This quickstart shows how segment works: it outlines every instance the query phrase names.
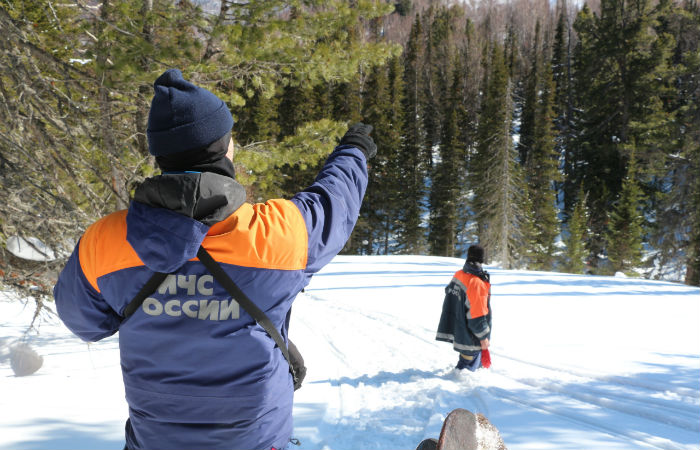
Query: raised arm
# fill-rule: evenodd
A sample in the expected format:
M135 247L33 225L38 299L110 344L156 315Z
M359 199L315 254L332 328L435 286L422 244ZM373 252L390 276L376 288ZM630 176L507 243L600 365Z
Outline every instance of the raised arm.
M304 218L308 234L308 244L307 273L312 274L319 270L341 251L351 234L359 215L361 203L368 183L367 160L376 154L376 146L369 135L373 127L362 124L356 124L350 128L326 162L312 185L292 198Z

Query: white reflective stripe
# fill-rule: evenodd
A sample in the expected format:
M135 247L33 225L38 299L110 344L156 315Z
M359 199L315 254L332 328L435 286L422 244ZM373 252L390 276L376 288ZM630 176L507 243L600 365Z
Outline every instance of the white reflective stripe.
M445 333L437 333L437 338L446 339L453 343L453 348L458 350L477 351L481 350L481 346L476 346L461 344L454 342L454 335Z
M453 334L441 333L437 333L436 338L445 339L447 339L451 341L454 341L454 336Z
M458 278L454 277L453 276L452 282L453 282L459 286L462 290L462 291L466 292L466 287Z
M473 333L479 338L481 338L486 336L490 331L490 327L487 326L485 331L481 333Z
M466 316L467 320L471 320L472 319L471 310L471 306L468 294L467 293L466 287L464 288L465 294L465 302Z
M476 351L480 351L482 347L478 346L465 345L463 344L453 343L453 348L456 349L461 350Z

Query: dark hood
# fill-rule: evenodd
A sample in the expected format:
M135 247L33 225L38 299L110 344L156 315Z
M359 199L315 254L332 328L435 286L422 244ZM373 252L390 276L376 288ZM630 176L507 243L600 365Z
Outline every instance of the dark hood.
M488 272L484 270L480 263L474 262L468 261L470 262L466 262L462 270L466 273L468 273L476 276L483 280L483 281L490 282L490 276Z
M127 215L127 240L147 267L153 271L170 273L179 268L188 260L195 257L201 243L212 225L227 218L245 202L245 189L232 178L214 173L198 173L166 174L147 179L137 189Z

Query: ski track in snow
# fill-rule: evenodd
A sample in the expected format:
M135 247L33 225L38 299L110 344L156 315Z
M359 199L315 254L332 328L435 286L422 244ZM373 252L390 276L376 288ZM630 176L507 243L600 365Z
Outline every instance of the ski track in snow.
M697 405L690 404L662 398L649 397L648 393L638 391L626 392L620 392L620 387L631 386L620 381L619 377L611 382L607 377L597 377L589 375L582 375L581 372L547 367L540 364L530 364L521 360L498 354L498 356L545 369L554 372L564 372L577 375L581 379L573 389L566 385L542 374L541 378L520 378L506 371L499 371L498 374L527 385L554 393L568 396L572 399L658 422L678 427L689 431L700 432L700 422L697 416ZM644 389L652 390L660 394L666 394L670 389L653 389L647 385ZM596 386L590 388L591 381Z
M670 440L657 437L650 434L639 431L624 431L614 424L607 423L607 421L595 419L592 415L583 414L572 407L563 408L558 406L550 406L546 403L529 401L517 396L503 389L495 387L488 388L488 393L496 397L499 397L535 410L540 410L566 419L572 422L582 424L596 430L601 431L614 437L623 439L635 447L640 446L662 450L679 450L687 448L687 447ZM572 403L568 399L567 403Z
M691 402L696 406L700 405L700 392L689 388L668 386L668 384L664 385L647 381L639 381L629 378L618 376L611 376L595 374L584 370L570 368L558 367L528 361L508 355L502 354L498 356L517 362L555 372L570 374L578 377L592 379L601 382L606 382L618 386L639 387L650 391L662 393L672 393ZM697 412L697 408L693 408L691 412Z
M341 312L349 316L355 315L363 317L370 320L373 323L382 326L392 322L394 330L403 333L402 338L414 339L432 345L434 340L425 338L421 335L418 335L415 328L411 329L401 324L401 318L395 315L383 312L375 312L372 314L360 311L354 310L348 307L338 306L333 305L329 308L336 311ZM427 334L433 334L434 330L426 328L420 330Z

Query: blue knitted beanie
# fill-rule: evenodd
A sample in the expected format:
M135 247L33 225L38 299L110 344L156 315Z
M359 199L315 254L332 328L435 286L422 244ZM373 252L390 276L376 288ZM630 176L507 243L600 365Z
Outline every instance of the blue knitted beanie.
M147 132L150 153L156 157L205 147L231 131L234 121L226 104L208 90L198 87L184 79L179 69L168 69L154 83L154 93L149 114Z

